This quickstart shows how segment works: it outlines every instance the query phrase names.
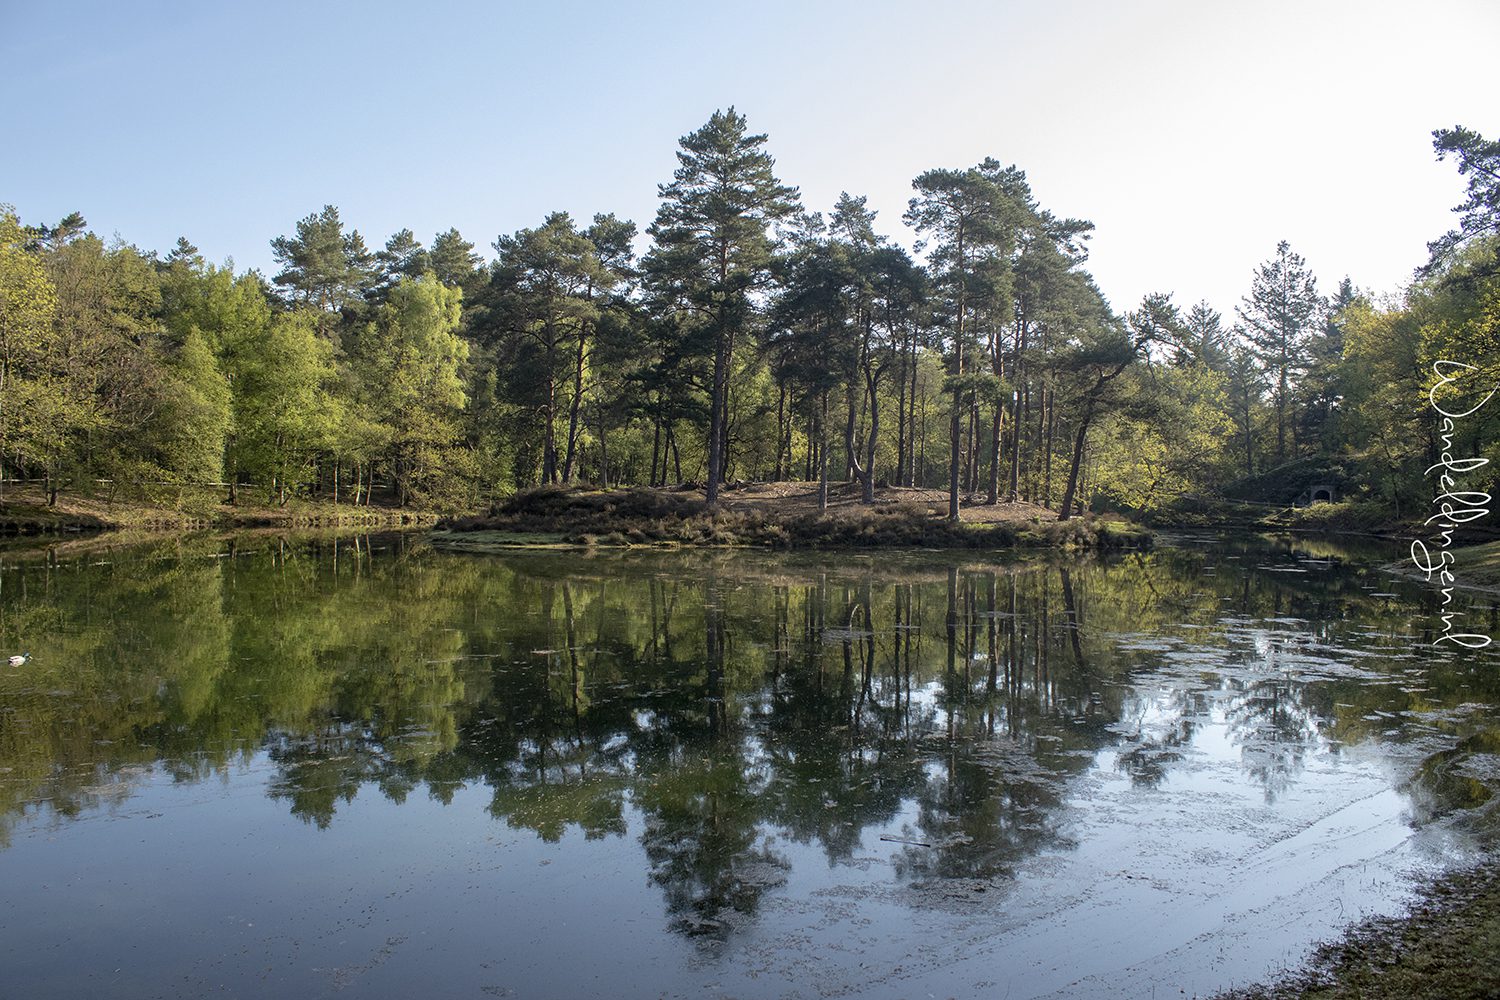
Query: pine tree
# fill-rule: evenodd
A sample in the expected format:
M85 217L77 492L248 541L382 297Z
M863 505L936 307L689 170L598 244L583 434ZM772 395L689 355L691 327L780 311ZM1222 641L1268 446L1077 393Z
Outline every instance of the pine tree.
M1182 343L1176 346L1174 361L1181 365L1204 365L1215 371L1224 371L1228 363L1227 333L1223 328L1222 315L1205 301L1200 301L1191 307L1184 321L1186 335Z
M322 311L318 325L324 336L333 336L333 314L338 313L370 279L373 260L357 230L345 233L336 206L326 205L320 213L312 214L297 222L295 236L281 236L271 241L274 259L284 268L273 279L274 283L288 289L294 301L313 306Z
M935 278L948 297L947 328L951 362L949 389L951 396L950 431L949 519L960 520L960 468L963 449L962 424L969 371L964 359L974 349L971 311L985 283L984 274L1000 265L1009 250L1014 220L1008 199L998 185L977 168L962 171L942 169L927 171L912 181L917 195L911 199L904 218L932 243L931 262Z
M1457 158L1459 174L1468 178L1465 201L1452 210L1461 216L1459 227L1429 244L1431 259L1421 272L1430 276L1453 259L1460 249L1500 233L1500 141L1486 139L1479 133L1462 126L1432 132L1439 161L1451 156ZM1479 269L1486 274L1493 273L1497 256L1493 251L1488 254L1489 265Z
M1286 241L1280 241L1274 257L1259 267L1254 276L1250 295L1244 299L1238 313L1256 358L1270 377L1277 424L1277 460L1283 460L1287 457L1286 436L1293 381L1305 370L1307 362L1307 340L1323 303L1316 289L1316 282L1301 257L1291 251Z
M582 234L593 248L593 253L600 266L597 275L587 275L582 295L593 308L591 317L586 315L580 322L575 345L573 378L562 480L572 482L578 458L580 422L586 389L586 374L590 366L592 342L603 308L608 305L616 288L627 276L631 265L632 245L636 232L634 224L627 220L619 220L613 214L595 216L593 224Z
M499 238L494 245L498 255L492 278L491 334L508 342L501 347L513 361L511 372L517 397L535 396L535 409L542 414L542 480L547 483L558 482L560 471L556 425L561 393L568 381L570 355L581 365L586 359L588 325L598 319L598 305L592 291L612 286L613 280L599 259L595 245L578 230L567 212L550 214L542 226Z
M430 268L441 282L448 286L468 289L477 274L482 258L474 252L474 245L463 238L457 229L452 228L434 237L429 257Z
M409 229L402 229L388 239L383 249L374 255L374 270L369 294L374 303L382 303L393 287L404 278L415 278L432 269L431 256Z
M670 300L703 330L711 363L706 492L709 506L716 505L724 469L729 383L736 339L749 327L753 310L752 294L769 284L775 241L770 227L791 216L797 207L798 190L782 184L773 173L774 161L764 150L766 135L749 133L747 119L732 108L715 112L704 126L682 139L673 181L659 188L662 201L655 222L646 230L655 242L643 265L659 299Z

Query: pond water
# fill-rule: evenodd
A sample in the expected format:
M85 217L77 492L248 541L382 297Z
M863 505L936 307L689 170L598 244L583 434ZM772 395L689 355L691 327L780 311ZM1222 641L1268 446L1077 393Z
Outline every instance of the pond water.
M1500 654L1434 647L1437 594L1377 569L1400 553L1273 540L1176 539L1153 552L1106 559L933 553L541 552L477 555L438 551L410 536L189 539L133 548L89 544L0 552L0 642L32 659L0 675L0 996L48 997L1141 997L1197 995L1269 974L1360 915L1397 910L1418 875L1475 858L1494 838L1500 765ZM1500 635L1493 598L1461 598L1470 629Z

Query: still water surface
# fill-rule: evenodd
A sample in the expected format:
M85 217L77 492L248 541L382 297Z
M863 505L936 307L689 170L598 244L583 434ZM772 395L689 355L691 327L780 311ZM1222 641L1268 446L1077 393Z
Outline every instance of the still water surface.
M193 541L134 548L24 549L0 553L0 641L33 657L0 678L0 997L818 997L1187 996L1263 976L1362 914L1397 910L1415 875L1472 859L1493 840L1500 741L1500 655L1432 649L1433 594L1377 570L1393 552L1356 553L1316 543L1182 539L1155 552L1111 559L978 557L972 554L540 553L473 555L435 551L415 535ZM1469 627L1500 635L1491 598L1467 606Z

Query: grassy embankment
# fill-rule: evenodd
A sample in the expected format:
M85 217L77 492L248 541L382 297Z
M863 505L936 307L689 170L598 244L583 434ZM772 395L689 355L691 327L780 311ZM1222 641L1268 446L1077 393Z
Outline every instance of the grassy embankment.
M1460 581L1474 587L1493 589L1500 589L1500 540L1484 544L1465 547L1455 551L1456 561L1454 570Z
M1296 531L1390 535L1410 531L1415 512L1398 510L1367 493L1366 476L1352 458L1311 457L1298 459L1225 483L1214 496L1182 495L1150 514L1149 523L1163 527L1186 528L1241 528L1265 532ZM1333 502L1309 502L1323 489L1331 489L1336 498Z
M1258 984L1221 994L1218 1000L1492 1000L1500 995L1500 867L1490 865L1447 875L1424 888L1405 917L1368 919L1349 930L1342 939L1320 946L1302 969L1288 971L1274 983Z
M946 495L936 490L881 488L872 507L859 503L857 492L836 486L826 512L817 511L814 483L765 483L726 488L718 511L708 510L701 490L546 488L521 493L498 504L486 515L443 520L433 538L441 546L474 550L527 546L746 546L776 548L848 548L873 547L982 548L1033 546L1097 548L1137 548L1151 545L1151 532L1123 520L1081 517L1059 522L1054 512L1029 504L967 505L961 524L946 520Z
M1500 540L1481 544L1457 546L1451 550L1453 558L1447 567L1454 577L1453 584L1462 589L1500 593ZM1427 575L1408 557L1386 565L1383 569L1394 574L1438 586L1444 586L1438 574ZM1441 565L1441 551L1436 543L1430 543L1428 556L1424 557L1434 565ZM1411 530L1410 535L1421 537L1424 532Z
M223 503L221 494L171 492L143 498L111 501L104 498L60 495L56 504L48 505L39 491L9 491L0 501L0 534L44 534L70 532L126 531L143 532L275 527L282 528L325 527L386 527L400 525L432 525L437 519L437 514L379 506L357 506L292 498L284 505L265 503L261 496L243 496L237 506Z

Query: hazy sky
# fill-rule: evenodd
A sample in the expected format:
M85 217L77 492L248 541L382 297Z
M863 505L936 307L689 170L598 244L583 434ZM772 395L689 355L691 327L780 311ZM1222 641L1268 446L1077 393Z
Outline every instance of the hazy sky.
M328 202L375 247L402 226L423 238L454 225L489 255L492 240L564 209L583 222L600 210L650 223L679 138L731 103L765 134L783 181L800 186L806 205L827 211L841 190L867 195L881 229L908 246L913 236L900 224L913 177L929 167L967 167L988 155L1024 168L1045 208L1096 222L1091 269L1117 309L1129 308L1148 290L1172 291L1182 306L1205 297L1228 314L1248 288L1252 269L1284 238L1307 259L1327 292L1347 273L1364 289L1396 291L1425 257L1425 243L1450 227L1463 185L1452 164L1434 161L1429 132L1457 124L1500 135L1500 90L1494 78L1500 11L1496 0L1363 2L734 3L83 3L0 0L0 200L14 203L25 222L53 222L77 208L95 231L164 251L185 234L211 258L274 272L268 242Z

